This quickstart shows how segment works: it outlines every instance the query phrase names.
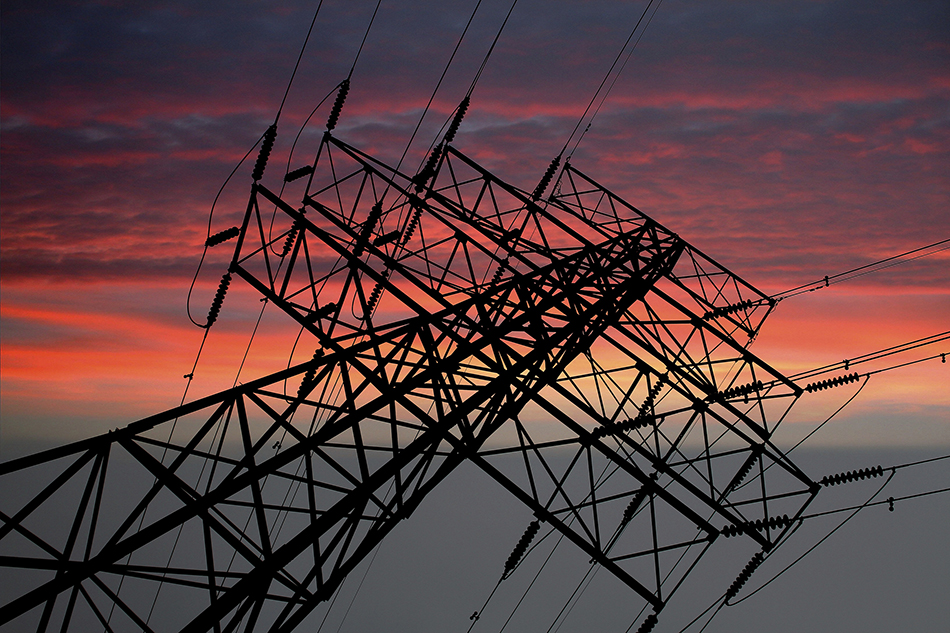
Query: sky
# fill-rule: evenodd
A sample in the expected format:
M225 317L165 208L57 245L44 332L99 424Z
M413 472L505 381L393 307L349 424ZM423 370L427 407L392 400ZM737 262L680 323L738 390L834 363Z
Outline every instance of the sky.
M97 434L179 404L203 334L186 317L186 298L208 230L212 202L231 171L274 119L315 9L314 2L27 2L4 0L0 30L0 461L39 445L56 444ZM950 6L945 2L802 0L795 2L665 0L575 152L571 163L763 291L772 294L950 237ZM568 138L644 8L641 2L519 0L480 78L454 145L509 182L530 191ZM272 165L285 162L293 139L310 112L352 71L352 89L335 133L339 138L392 164L398 161L476 2L382 2L364 46L359 45L376 3L325 1L283 108ZM751 350L786 374L803 371L950 330L950 249L780 302ZM950 443L950 367L938 359L874 374L858 398L809 441L809 446L840 449L895 448L945 452ZM285 317L268 313L238 378L237 373L260 307L254 292L236 282L202 353L188 400L285 366L298 332ZM510 5L507 1L484 0L407 154L414 165L468 89ZM854 385L801 398L776 442L789 445L830 415L855 392ZM240 167L219 198L211 223L213 233L239 222L248 192L252 160ZM198 277L191 306L201 320L227 262L212 254ZM861 366L869 372L949 351L946 341ZM301 135L300 157L317 145L330 107L327 101ZM793 585L787 622L807 628L798 606L809 583ZM914 572L885 557L875 573Z
M178 404L202 336L185 315L186 295L207 234L211 202L234 166L274 119L315 8L311 3L78 2L10 3L3 6L2 123L2 428L0 437L58 441L97 433ZM950 237L950 32L945 2L667 2L659 10L571 159L575 165L760 289L770 294ZM478 82L455 145L508 181L529 191L568 138L643 9L625 2L554 3L520 0ZM383 3L354 68L353 62L376 3L324 3L282 112L275 155L284 161L294 136L310 111L353 69L352 87L336 136L393 164L403 151L475 3ZM950 250L781 303L753 348L759 356L789 374L946 331L950 322ZM876 375L836 427L815 441L833 443L950 444L947 366L933 362ZM417 162L464 94L510 5L495 1L482 4L406 159ZM216 392L232 385L257 312L247 288L234 290L218 326L201 358L190 395ZM243 377L285 362L296 331L277 317L255 340ZM249 183L250 160L223 191L211 225L214 232L238 222ZM191 305L203 316L225 263L210 260L200 274ZM798 406L797 429L824 418L844 393ZM301 151L323 131L328 101L301 135ZM949 351L937 345L883 361L869 370Z

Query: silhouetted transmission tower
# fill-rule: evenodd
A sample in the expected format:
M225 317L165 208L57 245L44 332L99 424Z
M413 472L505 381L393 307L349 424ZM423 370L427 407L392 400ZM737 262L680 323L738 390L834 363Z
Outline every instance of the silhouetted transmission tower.
M738 535L768 553L812 500L819 487L772 444L769 437L803 390L746 349L774 304L772 300L567 163L545 198L553 169L532 194L507 184L444 141L417 175L401 173L326 132L313 164L290 172L280 196L260 183L275 132L266 134L242 225L208 241L236 238L233 258L208 319L213 323L232 278L239 277L306 330L315 351L311 360L93 438L0 465L4 487L43 481L40 494L0 513L0 564L18 577L19 596L0 607L0 621L43 631L148 630L155 610L183 631L290 631L300 624L422 499L465 459L481 469L529 508L535 517L503 571L511 574L542 523L556 529L658 613L715 539ZM722 590L729 597L763 558L722 571ZM117 452L140 471L116 473ZM657 621L651 613L640 627L645 632ZM151 484L130 492L134 478Z

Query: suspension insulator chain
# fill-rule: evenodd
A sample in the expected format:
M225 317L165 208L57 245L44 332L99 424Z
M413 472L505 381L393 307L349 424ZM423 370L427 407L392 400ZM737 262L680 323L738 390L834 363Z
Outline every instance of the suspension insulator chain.
M624 511L622 517L618 530L619 531L623 530L628 525L647 496L648 492L645 486L639 489L635 494Z
M749 533L752 531L760 531L766 528L773 529L783 528L791 525L792 521L786 514L779 517L773 517L767 520L760 519L753 522L746 522L735 525L729 525L723 528L722 533L724 537L730 537L745 533Z
M252 179L256 182L262 178L265 168L276 138L277 130L276 123L268 127L264 135L259 153L252 175Z
M654 628L658 622L658 618L656 614L651 613L644 621L641 625L637 630L637 633L650 633Z
M462 120L466 113L470 103L470 97L466 96L459 104L452 122L449 127L444 138L445 144L450 144L454 139L460 126Z
M371 234L382 214L382 202L377 202L372 208L361 230L353 252L354 257L360 257L363 252Z
M291 229L286 238L281 252L280 257L286 257L289 253L296 239L297 235L299 231L298 223L295 221L293 224Z
M753 307L756 303L751 300L745 300L738 303L730 305L715 308L705 313L702 319L707 320L735 313L742 310L746 310Z
M754 445L749 455L732 480L724 489L723 493L724 495L733 490L748 476L756 462L760 459L762 452L762 447L759 445Z
M819 483L823 486L831 486L849 482L882 476L884 471L883 467L879 465L875 467L862 469L855 471L851 471L823 477Z
M752 450L740 469L737 472L732 481L726 489L731 491L743 481L749 474L754 466L760 458L762 449L761 446L755 446Z
M384 283L381 281L376 283L367 301L365 313L365 318L369 318L374 310L381 297L384 287ZM383 278L387 279L389 274L388 270L383 273Z
M519 564L527 550L540 528L540 524L538 520L534 520L528 526L505 563L502 579L507 578Z
M660 375L654 384L640 408L640 414L638 417L647 415L647 411L652 408L657 397L665 384L665 376Z
M332 131L336 126L349 90L350 84L349 78L342 82L329 116L327 124L327 132Z
M235 226L208 237L205 243L205 247L212 247L234 238L238 236L240 232L240 227Z
M421 206L416 206L414 211L406 228L400 243L400 245L405 246L410 240L414 232L417 227L421 217L422 211L423 210Z
M591 432L594 439L603 437L609 434L615 435L615 434L649 426L655 422L655 417L640 412L635 419L629 419L619 423L609 423L596 428Z
M494 286L500 281L509 262L509 260L507 257L500 262L499 261L499 266L489 283L489 286Z
M222 277L208 313L206 328L210 328L216 320L220 312L223 302L228 290L231 280L231 272L226 272Z
M532 194L532 199L535 201L539 200L544 193L553 177L560 163L561 157L559 153L552 161Z
M283 245L280 257L282 258L288 255L295 242L299 232L301 223L296 219L295 219ZM306 207L301 207L299 211L302 215L306 213Z
M756 460L756 456L752 456L746 461L741 470L737 473L735 477L735 481L734 485L738 485L747 477L754 465Z
M425 165L421 171L413 177L412 181L414 182L416 192L421 194L427 183L435 173L438 162L441 158L446 143L440 143L434 147Z
M748 400L748 397L751 393L761 391L764 386L762 381L755 381L755 382L730 388L720 393L720 396L724 399L730 399L743 396Z
M846 375L808 384L804 390L810 393L839 386L857 381L861 378L858 373L854 373Z
M308 165L289 172L284 176L284 181L288 183L309 175L314 172L314 168L312 165Z
M297 392L297 398L302 399L311 388L316 376L316 366L314 365L309 368L302 379ZM316 350L311 360L316 361L324 355L324 350Z
M742 587L749 579L754 571L760 566L764 559L763 552L757 552L741 571L736 579L730 586L726 592L725 597L726 602L737 596Z

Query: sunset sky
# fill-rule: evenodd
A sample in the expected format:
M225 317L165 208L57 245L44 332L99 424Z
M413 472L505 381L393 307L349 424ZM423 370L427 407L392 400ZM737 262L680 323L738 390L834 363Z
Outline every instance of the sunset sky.
M768 295L931 244L924 257L780 301L750 350L788 376L950 331L950 6L946 0L664 0L572 158L572 164ZM319 0L99 0L2 0L0 17L0 460L97 434L179 405L204 334L188 320L185 301L208 233L212 202L231 171L273 122ZM948 494L903 501L902 497L946 487L949 459L902 471L886 493L901 500L895 513L878 504L752 602L724 612L707 631L933 630L946 621ZM530 192L568 139L649 0L519 0L477 84L454 146L503 179ZM531 518L527 509L465 462L375 554L356 569L328 609L331 625L352 613L347 630L440 631L467 618L494 586L503 556ZM398 161L478 0L383 0L352 74L352 86L334 136L393 165ZM856 399L794 456L814 476L877 464L894 465L950 454L950 363L913 361L950 352L950 340L852 367L852 371L875 372ZM309 163L322 135L335 88L349 73L377 1L324 0L280 117L278 138L264 182L278 188L294 137L312 110L329 95L302 133L290 168ZM314 346L285 315L269 306L239 373L262 304L254 291L237 278L201 353L186 399L190 401L309 358ZM511 0L484 0L403 163L411 173L468 89L511 5ZM659 630L678 630L741 563L729 552L711 555L663 615ZM591 564L578 549L544 575L522 622L548 622ZM773 440L783 450L814 429L859 390L851 384L802 397ZM628 591L603 593L596 584L565 630L590 630L587 621L611 623L618 632L630 622ZM253 153L222 192L211 220L211 233L240 223L251 184ZM206 258L191 299L192 314L203 321L231 251L227 247ZM813 521L767 570L769 575L831 531L844 514ZM864 503L871 487L823 491L821 510ZM0 575L0 605L19 582L17 574ZM497 603L482 625L505 615ZM498 603L518 597L500 590ZM24 492L8 485L5 499Z
M0 242L2 249L2 419L0 442L15 440L64 441L98 433L178 404L203 334L185 317L186 294L200 256L212 200L231 170L274 118L316 6L313 2L87 2L8 2L2 7L2 174ZM950 10L946 2L773 1L695 2L665 0L571 162L769 295L950 237ZM455 145L509 182L530 191L568 137L644 8L642 3L519 1L478 84ZM780 303L752 350L782 371L793 373L950 330L950 249ZM476 2L383 2L355 70L336 136L393 164L402 152ZM841 445L950 445L950 366L937 360L874 375L864 391L813 443ZM308 113L347 76L376 2L327 2L322 8L282 114L270 176L278 178L294 136ZM189 399L231 386L261 304L236 282L199 362ZM406 160L414 166L467 89L508 9L509 2L484 1ZM297 331L287 319L272 313L255 340L242 380L285 365ZM853 385L802 399L789 422L788 439L798 438L852 395ZM215 209L213 232L238 223L250 184L251 160L237 172ZM193 297L193 311L203 319L226 262L207 262ZM946 341L860 367L868 372L950 350ZM329 101L302 135L304 165L325 125Z

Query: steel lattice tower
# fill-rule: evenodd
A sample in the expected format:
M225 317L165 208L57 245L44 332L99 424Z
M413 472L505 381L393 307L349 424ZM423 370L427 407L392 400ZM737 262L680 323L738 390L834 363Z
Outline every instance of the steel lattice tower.
M717 537L740 536L769 552L813 499L819 487L772 444L769 437L803 391L746 349L774 304L768 297L568 164L547 199L507 184L447 143L437 147L431 169L403 174L327 133L312 165L289 174L282 195L265 187L256 176L217 308L232 277L238 277L305 329L315 351L311 360L84 441L0 464L4 485L43 481L42 492L16 507L0 508L0 564L23 579L20 596L0 607L0 622L46 630L148 630L152 610L171 607L182 631L290 631L300 624L423 498L465 459L481 469L529 508L539 522L555 528L658 613ZM150 484L130 495L128 477L109 468L120 452ZM57 524L41 521L45 507L68 519ZM722 572L723 591L746 561Z

